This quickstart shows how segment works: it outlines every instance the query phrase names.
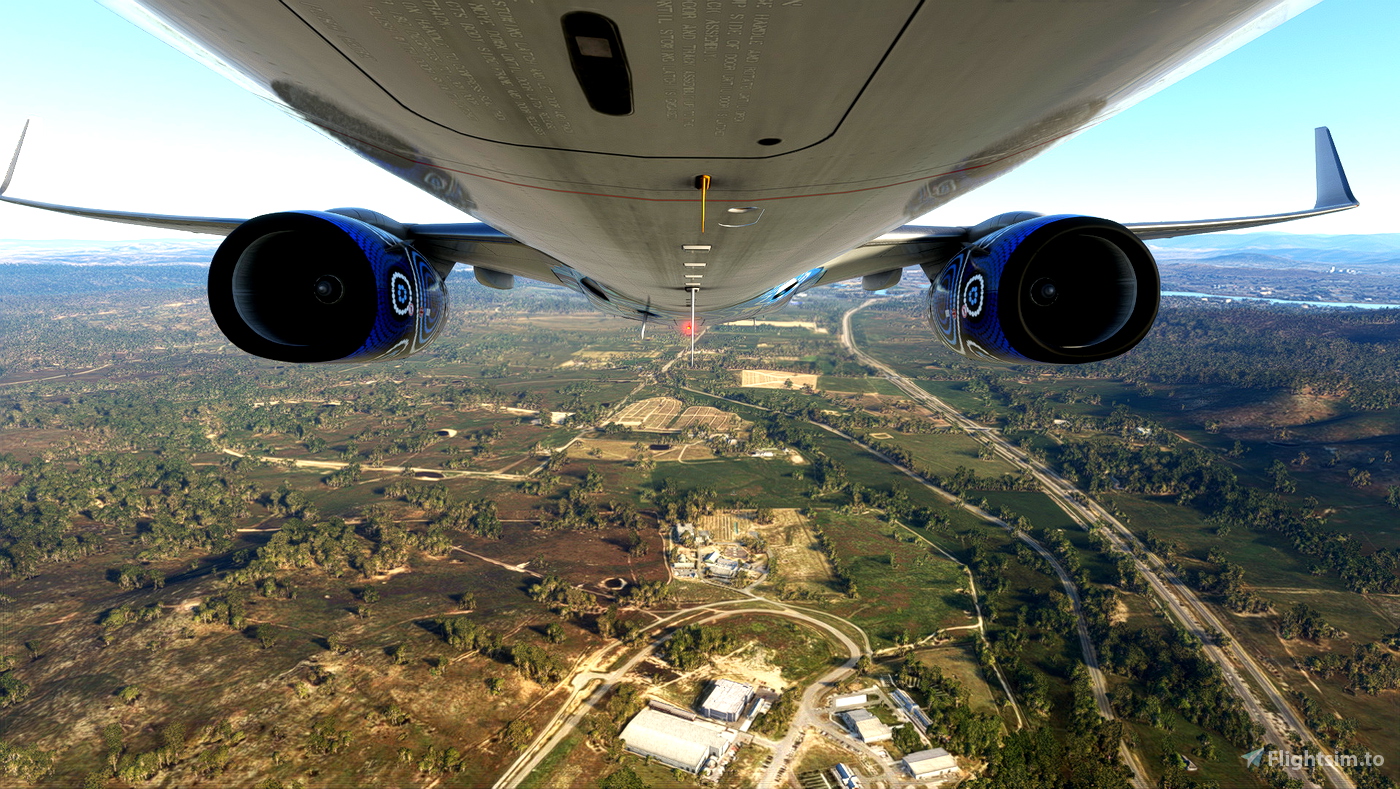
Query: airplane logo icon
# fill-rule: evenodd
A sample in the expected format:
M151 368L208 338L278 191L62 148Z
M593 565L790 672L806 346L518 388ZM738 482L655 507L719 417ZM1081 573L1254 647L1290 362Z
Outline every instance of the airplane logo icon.
M1259 767L1265 747L1261 746L1260 748L1242 755L1241 758L1245 759L1247 763L1250 767Z

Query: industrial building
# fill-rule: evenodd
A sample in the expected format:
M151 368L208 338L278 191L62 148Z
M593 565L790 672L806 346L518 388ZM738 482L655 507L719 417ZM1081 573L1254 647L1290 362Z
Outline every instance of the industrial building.
M922 780L955 774L958 770L955 758L950 753L941 747L928 750L920 751L906 755L902 761L903 766L915 780Z
M736 735L719 725L701 720L691 721L649 708L638 713L623 730L620 736L628 751L644 757L649 757L668 766L697 774L701 773L712 759L721 757L732 745Z
M739 720L748 701L753 696L754 690L752 686L729 680L722 679L717 681L702 703L700 709L701 714L711 719L733 723Z
M862 789L863 785L858 776L844 763L838 763L832 770L833 775L844 789Z
M933 723L924 712L905 691L895 688L890 695L895 702L921 731L926 732Z
M879 720L875 715L864 709L855 709L840 714L849 730L863 742L867 744L891 740L893 735L890 727Z

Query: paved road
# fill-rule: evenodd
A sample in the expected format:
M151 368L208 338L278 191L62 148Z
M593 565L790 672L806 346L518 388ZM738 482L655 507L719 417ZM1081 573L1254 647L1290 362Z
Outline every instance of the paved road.
M902 470L926 486L937 491L944 497L982 518L1005 528L1047 560L1071 601L1082 653L1090 678L1096 705L1102 717L1112 720L1115 716L1107 695L1106 684L1089 633L1080 596L1070 576L1057 558L1035 539L977 507L973 506L926 482L911 471L900 466ZM891 368L858 349L854 342L849 320L853 314L876 302L869 300L844 313L842 319L841 342L859 361L880 371L896 386L919 402L929 405L929 400L937 400L922 389L900 376ZM1150 782L1139 761L1125 743L1120 742L1120 753L1126 766L1130 769L1135 789L1148 789ZM938 400L938 411L951 421L990 438L996 438L987 428L977 425ZM896 462L876 452L877 456L897 466Z
M616 659L617 645L609 645L580 666L564 684L571 688L570 696L536 739L496 781L492 789L506 789L517 786L567 737L611 690L639 663L653 654L671 636L667 635L657 639L611 671L599 671L599 666ZM852 672L863 649L841 630L818 618L792 609L775 609L767 606L783 604L760 598L754 600L725 601L681 610L648 627L667 626L712 609L714 614L695 621L705 623L742 614L775 616L798 620L827 632L847 649L849 656L845 663L829 672L805 691L799 716L808 709L818 693L834 686ZM799 726L789 728L789 736L778 742L769 772L775 772L792 747ZM765 607L715 610L717 607L761 601ZM778 784L761 782L758 786L774 786Z
M1053 500L1083 524L1101 521L1110 527L1103 532L1115 548L1131 555L1156 595L1167 605L1180 622L1202 641L1206 655L1221 668L1223 676L1241 700L1252 719L1264 729L1268 743L1286 752L1293 748L1288 742L1289 729L1298 734L1312 753L1329 753L1280 693L1268 675L1246 651L1235 646L1221 647L1208 635L1213 630L1228 634L1225 624L1157 556L1150 554L1124 524L1053 470L1010 445L996 431L973 422L953 408L855 347L850 330L850 315L876 302L867 301L843 315L842 342L860 361L875 368L900 389L935 410L955 424L990 445L998 455L1033 474ZM1336 766L1322 768L1330 783L1338 789L1355 789L1353 781ZM1241 666L1263 692L1271 709L1267 709L1240 673ZM1302 770L1290 769L1288 773L1310 787L1316 786Z

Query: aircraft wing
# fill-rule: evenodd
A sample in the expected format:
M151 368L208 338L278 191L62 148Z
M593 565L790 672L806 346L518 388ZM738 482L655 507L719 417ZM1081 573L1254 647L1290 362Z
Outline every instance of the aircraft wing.
M442 263L462 263L474 266L477 280L490 287L509 288L514 275L552 284L559 282L552 270L559 261L483 223L402 225L406 236L422 253ZM826 264L818 285L860 277L866 290L878 290L898 284L903 268L918 265L932 275L967 244L994 230L985 224L976 226L904 226L878 237ZM1233 218L1125 224L1126 228L1145 240L1259 227L1347 210L1358 206L1328 128L1315 129L1316 201L1312 208L1286 213ZM243 223L245 219L154 214L75 207L16 198L5 194L12 180L27 129L27 122L0 188L0 201L88 218L172 230L224 236Z
M26 121L3 180L0 184L0 202L24 206L82 217L148 227L224 236L243 223L244 219L166 215L84 208L34 201L5 195L12 180L29 125Z
M828 265L819 285L859 277L865 278L866 290L875 290L891 286L899 281L895 267L919 265L929 272L935 272L969 243L1006 224L989 226L985 223L978 226L950 227L905 226L879 237L833 261ZM1329 129L1321 126L1315 130L1316 202L1312 208L1277 214L1231 218L1161 222L1130 223L1123 225L1141 239L1148 240L1252 228L1329 214L1358 207ZM1029 218L1035 214L1008 215Z
M490 286L500 287L503 282L499 273L521 276L552 284L559 284L551 269L558 261L483 223L454 223L450 224L407 224L403 226L406 237L423 254L438 261L450 263L462 263L488 269L477 274L477 279ZM26 122L0 188L0 202L87 218L146 227L220 236L226 236L248 220L237 218L170 215L88 208L43 202L14 197L6 194L14 175L28 128Z
M1251 228L1328 214L1357 207L1359 203L1352 192L1329 129L1325 126L1315 129L1316 184L1317 194L1315 206L1310 209L1278 214L1222 219L1150 223L1131 223L1124 225L1140 238L1146 240Z
M519 276L550 284L560 284L560 279L553 273L553 267L560 264L558 260L483 223L460 223L456 224L425 224L405 226L416 249L430 258L473 266L477 281L489 287L507 289L514 284L500 275Z

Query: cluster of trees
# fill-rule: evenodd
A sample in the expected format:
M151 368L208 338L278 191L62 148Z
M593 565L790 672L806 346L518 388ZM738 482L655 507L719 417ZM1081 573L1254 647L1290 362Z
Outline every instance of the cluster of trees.
M385 486L382 493L386 498L402 500L420 508L432 518L430 531L448 529L464 531L474 535L493 539L500 538L502 531L497 505L494 501L484 498L474 498L464 501L455 500L445 486L419 483L400 479Z
M1209 561L1217 565L1217 570L1213 573L1197 569L1193 569L1185 573L1188 583L1200 590L1209 594L1218 595L1231 610L1241 613L1263 613L1271 610L1270 602L1244 585L1244 570L1242 566L1227 559L1219 549L1212 549L1208 556Z
M1252 748L1261 733L1226 684L1217 665L1205 655L1199 642L1178 628L1155 629L1139 628L1119 624L1109 626L1106 633L1101 627L1090 628L1099 646L1100 661L1104 669L1133 679L1146 691L1142 695L1127 687L1113 695L1114 706L1130 719L1161 727L1169 710L1205 728L1220 732L1232 744L1242 749Z
M915 660L907 660L896 675L896 684L911 691L915 698L925 700L924 708L933 724L929 730L950 753L975 758L985 758L997 748L1001 740L1002 722L997 715L973 711L969 704L970 694L957 679L946 674L940 668L927 666Z
M48 775L52 769L52 754L36 747L17 745L0 740L0 774L16 779L21 782L36 784Z
M104 612L99 618L99 623L103 630L102 639L109 643L114 633L127 625L152 621L160 617L162 610L160 603L153 602L139 608L128 601Z
M1040 726L1017 731L1004 738L999 747L989 754L987 768L983 775L965 784L970 789L1121 789L1128 784L1117 761L1105 756L1116 753L1118 746L1096 751L1096 738L1081 736L1070 737L1062 743L1048 727Z
M1152 333L1130 355L1081 367L1081 373L1156 383L1204 383L1251 389L1274 389L1342 396L1352 408L1371 410L1389 408L1400 403L1400 372L1386 353L1376 353L1377 345L1400 343L1400 313L1393 310L1336 311L1284 310L1273 307L1230 305L1169 305L1162 310Z
M136 558L146 561L172 556L196 548L214 552L231 546L236 520L247 515L249 505L256 496L255 489L238 474L222 467L195 467L180 459L132 455L124 453L92 453L59 464L39 458L25 464L0 455L0 473L18 476L14 483L0 491L0 576L30 577L48 563L69 561L96 551L105 532L135 537L141 547Z
M683 671L690 671L703 665L715 655L728 653L738 648L741 644L731 633L715 628L709 628L698 625L686 625L677 629L662 647L662 656L667 662Z
M752 727L754 731L771 739L779 739L787 734L801 704L801 694L798 688L794 687L784 691L765 713L757 718Z
M621 760L624 753L624 746L618 736L629 720L644 706L643 687L634 683L622 682L608 695L606 704L596 706L584 719L579 728L588 735L592 744L596 746L615 762ZM644 785L630 768L623 767L605 779L601 786L612 786L618 789L636 787L643 789ZM622 778L614 779L619 774Z
M0 709L17 704L27 698L31 691L31 686L21 678L17 676L7 661L4 670L0 674Z
M555 575L551 575L529 586L528 593L531 599L544 604L560 615L567 617L580 612L592 610L601 607L597 598L592 594L574 586L561 577Z
M499 635L462 615L436 617L427 627L435 632L450 646L466 653L492 654L501 647L502 642Z
M563 679L568 670L567 664L558 657L541 647L530 644L512 644L504 647L500 653L503 661L513 666L526 678L539 684L553 684Z
M438 617L430 621L420 622L420 626L435 633L449 646L468 654L479 654L515 668L526 678L541 684L558 682L567 674L568 666L562 659L545 648L532 644L506 643L501 635L461 615Z
M1400 689L1400 663L1382 643L1373 642L1354 646L1351 656L1332 652L1311 656L1305 662L1306 667L1326 678L1336 674L1346 678L1348 690L1369 695L1378 695L1381 691Z
M1340 631L1325 620L1321 613L1306 603L1300 602L1285 611L1279 619L1278 632L1281 638L1288 639L1300 638L1316 642L1341 636Z
M859 592L856 580L850 570L850 564L840 552L827 530L829 526L815 521L811 527L812 531L823 554L831 564L833 576L840 585L840 591L853 599L859 599Z
M672 477L663 481L660 489L653 498L653 505L662 523L692 522L705 515L711 514L718 501L718 494L712 489L701 487L682 490Z
M1067 441L1058 454L1062 473L1073 480L1087 480L1091 491L1103 490L1115 482L1121 487L1132 492L1176 495L1178 504L1194 506L1219 525L1217 530L1223 533L1236 526L1282 538L1298 553L1315 559L1318 566L1335 572L1353 592L1400 593L1400 549L1366 552L1357 540L1342 539L1340 534L1325 528L1316 512L1310 507L1295 508L1275 492L1254 489L1240 481L1237 475L1208 450L1181 444L1160 452L1155 444L1138 448L1115 442Z

